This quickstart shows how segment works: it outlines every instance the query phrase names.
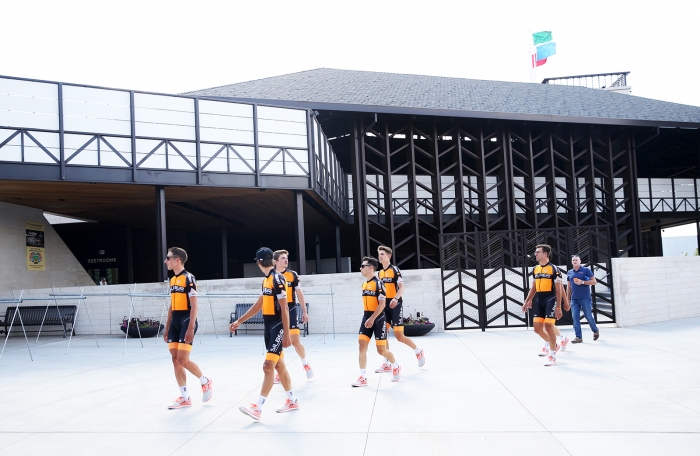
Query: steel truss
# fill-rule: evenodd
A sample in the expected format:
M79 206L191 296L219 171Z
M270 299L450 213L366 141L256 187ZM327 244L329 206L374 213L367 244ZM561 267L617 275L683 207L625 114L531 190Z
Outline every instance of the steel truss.
M579 254L583 264L592 269L599 283L592 288L594 316L597 322L615 322L610 245L607 227L585 227L579 228L538 229L463 233L442 235L442 277L445 329L521 327L531 324L521 308L530 286L532 270L536 265L533 253L538 244L549 244L552 248L552 261L564 274L571 254ZM559 323L570 323L570 313Z
M630 256L642 256L633 131L618 127L467 120L456 119L449 121L413 118L406 116L380 116L373 121L358 118L355 125L354 204L362 253L376 254L377 245L388 245L395 251L394 259L398 266L410 268L440 267L439 238L440 234L479 231L604 226L608 228L611 251Z

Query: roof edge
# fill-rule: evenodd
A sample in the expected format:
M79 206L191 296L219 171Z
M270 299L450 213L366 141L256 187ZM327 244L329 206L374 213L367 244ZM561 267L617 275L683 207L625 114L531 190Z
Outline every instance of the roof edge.
M545 122L580 123L586 124L677 128L700 129L700 122L688 122L656 121L633 119L606 118L573 116L562 116L516 113L509 113L478 111L471 111L448 109L402 107L340 103L314 102L289 100L254 98L226 97L198 96L197 98L224 101L228 101L296 108L316 109L334 111L413 115L421 115L441 117L452 117L500 120Z

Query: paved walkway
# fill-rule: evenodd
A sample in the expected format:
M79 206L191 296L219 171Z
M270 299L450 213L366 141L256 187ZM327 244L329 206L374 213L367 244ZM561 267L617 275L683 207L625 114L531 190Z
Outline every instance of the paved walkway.
M676 456L698 454L700 442L700 318L625 328L602 328L600 341L593 343L590 332L585 333L585 343L570 347L554 368L543 368L543 359L535 355L542 345L532 331L448 332L415 339L426 350L427 364L420 370L410 349L391 340L391 346L403 368L403 380L392 384L389 374L369 374L370 388L353 389L349 385L357 376L355 335L338 335L336 339L313 335L304 339L316 376L308 382L294 351L286 352L301 409L281 415L273 412L285 399L281 386L275 386L259 423L237 411L239 406L257 400L262 377L263 345L261 335L216 338L208 336L197 342L191 356L214 381L214 397L204 405L196 392L191 409L167 410L166 406L178 393L165 344L149 339L142 350L138 340L129 340L123 356L123 338L101 337L99 350L87 335L74 339L69 354L65 355L66 340L47 336L32 348L34 362L30 361L23 338L13 337L0 363L0 455L129 455L133 454L164 455L298 454L313 455L535 454L540 455L672 454ZM376 354L369 354L370 368L381 361ZM190 376L189 385L195 390L198 381Z

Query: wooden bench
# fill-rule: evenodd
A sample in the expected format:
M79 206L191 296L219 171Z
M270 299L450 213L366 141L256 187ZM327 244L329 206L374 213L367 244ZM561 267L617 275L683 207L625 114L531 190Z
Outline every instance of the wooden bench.
M246 303L242 304L236 304L235 311L230 314L230 324L237 320L247 312L252 307L253 303ZM298 323L302 325L301 331L305 338L309 334L308 323L301 323L301 312L299 303L296 304L297 309ZM264 324L262 313L259 312L241 325L253 324L260 325ZM229 333L231 338L233 334L237 335L237 330ZM306 303L307 313L309 307L309 303ZM246 334L248 330L246 326ZM260 329L259 327L254 329Z
M4 331L0 328L0 333L8 334L10 325L17 327L21 327L22 323L27 331L27 327L37 327L29 330L38 332L40 328L43 333L45 327L50 326L60 326L62 329L50 330L46 331L62 331L64 339L69 331L75 336L74 327L74 319L77 307L74 305L50 305L48 306L29 306L7 307L4 321L0 320L0 326L4 327ZM15 316L15 312L18 307L19 310Z

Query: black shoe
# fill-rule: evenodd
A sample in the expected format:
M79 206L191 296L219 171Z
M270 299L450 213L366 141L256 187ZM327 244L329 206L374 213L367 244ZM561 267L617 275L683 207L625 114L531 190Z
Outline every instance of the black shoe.
M598 340L599 336L599 332L595 332L593 338L594 341Z
M582 343L584 341L581 338L577 337L570 342L574 344Z

